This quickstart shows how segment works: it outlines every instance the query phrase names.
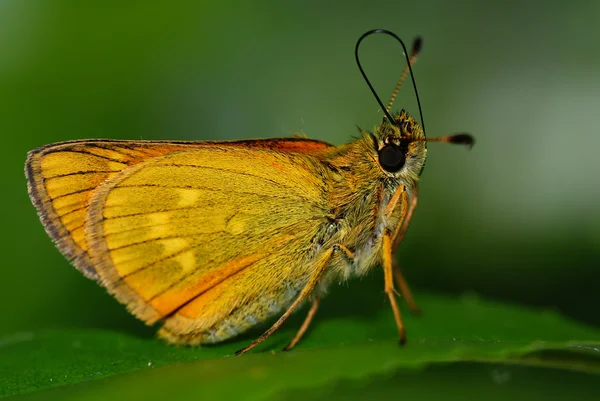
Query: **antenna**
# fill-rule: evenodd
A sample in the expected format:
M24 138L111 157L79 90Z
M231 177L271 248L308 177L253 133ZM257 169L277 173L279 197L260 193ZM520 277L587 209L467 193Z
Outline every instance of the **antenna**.
M385 114L385 116L391 124L396 125L394 120L373 87L362 67L359 56L359 46L363 39L373 34L382 33L393 37L400 43L403 49L407 64L407 69L410 74L418 106L421 123L421 127L425 136L425 126L419 96L413 72L411 66L411 59L404 43L398 36L388 30L380 29L374 29L363 34L357 41L355 49L355 56L358 67L365 81ZM413 45L413 50L416 56L418 54L422 42L418 38ZM398 90L405 78L401 78L396 87L395 93L390 101L390 107Z

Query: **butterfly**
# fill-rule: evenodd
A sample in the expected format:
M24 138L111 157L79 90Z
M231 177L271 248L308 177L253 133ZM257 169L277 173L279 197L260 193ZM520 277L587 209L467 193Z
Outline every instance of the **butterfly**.
M393 265L393 253L404 236L418 201L418 183L426 158L427 142L435 141L473 145L472 136L465 134L426 139L424 127L406 112L390 113L391 105L420 51L421 41L416 40L409 57L403 42L393 32L375 29L364 34L355 45L359 69L385 113L384 121L372 131L361 130L359 138L341 146L300 137L227 141L124 141L93 139L50 144L29 152L25 166L29 195L46 230L64 256L87 277L100 283L136 317L148 324L162 323L158 335L171 343L186 345L213 344L232 338L269 319L280 317L264 334L237 353L247 352L272 334L308 298L313 301L306 319L286 349L294 348L307 329L327 288L333 283L364 275L375 266L383 266L386 293L389 299L402 343L406 337L396 297L394 279L413 310L418 310L400 270ZM358 50L361 40L374 33L386 33L401 42L408 63L387 107L383 106L360 65Z

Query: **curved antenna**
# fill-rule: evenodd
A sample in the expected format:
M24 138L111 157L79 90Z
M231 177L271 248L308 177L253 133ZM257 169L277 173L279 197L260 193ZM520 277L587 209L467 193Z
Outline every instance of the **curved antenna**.
M376 29L365 32L357 41L355 49L355 56L358 67L364 79L377 101L381 108L384 112L386 117L391 124L396 125L395 121L391 116L376 92L363 69L358 54L359 46L363 39L373 34L380 33L386 34L396 39L402 46L413 85L419 111L421 122L421 127L425 136L425 128L421 105L415 80L412 70L410 56L403 41L396 35L390 31L382 29Z
M387 110L390 111L391 108L397 96L397 95L407 76L409 71L409 65L411 66L415 64L415 63L418 58L420 51L422 47L422 37L417 37L413 42L413 46L411 52L409 63L404 69L401 75L391 96L387 106Z

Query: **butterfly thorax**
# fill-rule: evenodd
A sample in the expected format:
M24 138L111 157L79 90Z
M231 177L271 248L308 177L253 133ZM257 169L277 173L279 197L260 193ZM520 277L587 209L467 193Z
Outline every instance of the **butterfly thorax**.
M327 220L322 226L314 242L316 249L325 249L340 244L355 254L352 258L342 251L331 263L332 268L327 281L365 275L371 267L381 262L382 235L386 229L393 233L406 215L406 199L417 184L419 174L425 161L426 150L425 142L413 140L423 138L422 131L410 116L403 112L396 117L396 126L385 122L376 128L374 132L361 131L362 137L344 146L338 147L324 156L324 163L330 175L331 184L328 194L330 208ZM394 208L389 206L397 191L404 192Z

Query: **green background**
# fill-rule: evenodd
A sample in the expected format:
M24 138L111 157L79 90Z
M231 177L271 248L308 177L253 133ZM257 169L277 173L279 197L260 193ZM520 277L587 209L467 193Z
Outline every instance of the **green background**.
M353 55L356 38L370 28L387 28L409 43L416 34L424 36L424 51L414 69L429 137L467 130L478 140L473 150L431 143L420 189L420 204L399 254L408 280L416 290L441 293L451 298L474 292L485 298L558 311L591 327L600 325L600 268L600 208L598 111L600 107L600 23L600 2L559 2L400 1L375 3L354 1L230 2L33 2L0 1L0 133L2 137L2 256L0 283L0 339L41 330L91 329L110 330L146 337L154 332L135 320L101 288L71 267L48 239L27 196L23 167L27 150L53 142L88 138L197 140L289 136L292 131L303 131L310 137L340 145L357 134L356 125L370 129L382 119L376 103L359 74ZM316 320L317 325L329 316L362 316L386 307L379 269L367 280L351 282L343 292L332 289L327 312ZM383 99L388 97L403 66L401 51L393 39L379 35L364 41L361 51L363 65ZM417 114L411 88L404 87L395 106ZM353 294L370 294L371 302L345 304ZM445 319L426 315L422 319Z

